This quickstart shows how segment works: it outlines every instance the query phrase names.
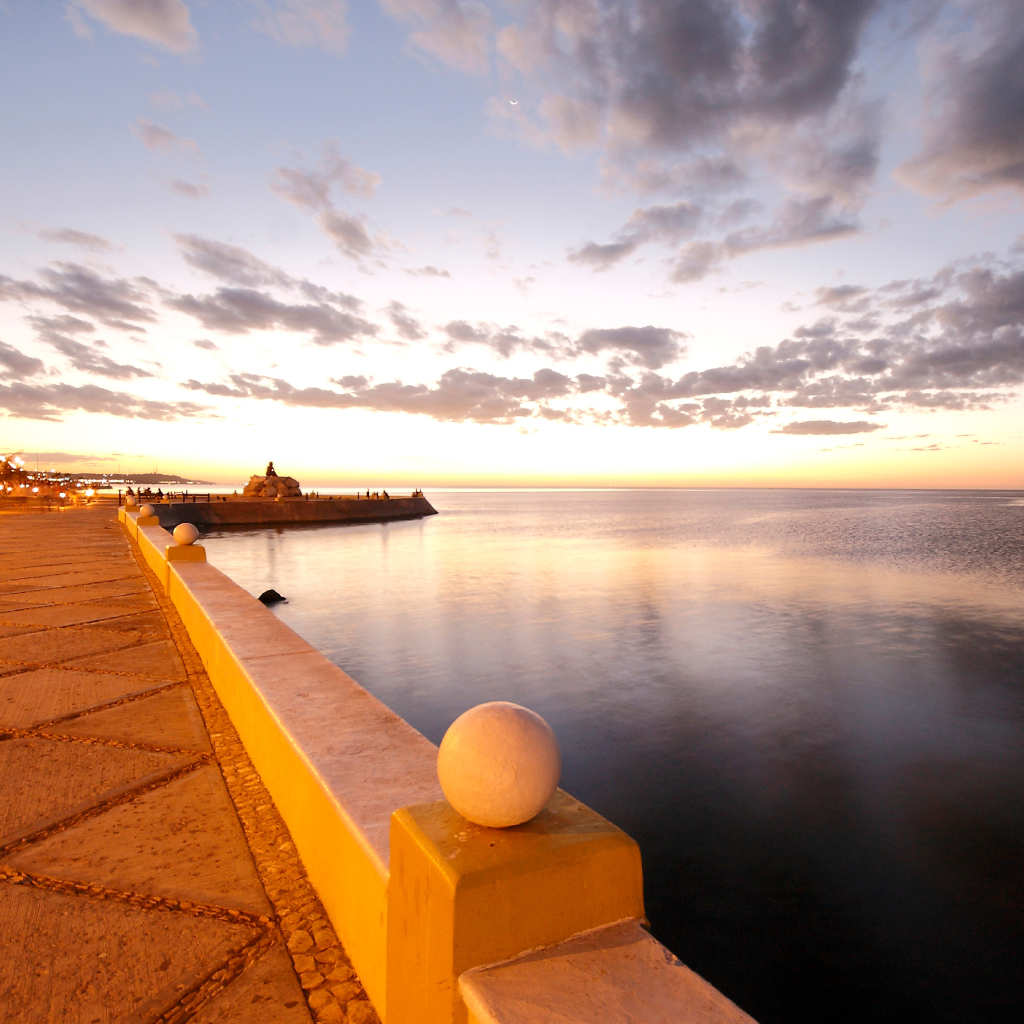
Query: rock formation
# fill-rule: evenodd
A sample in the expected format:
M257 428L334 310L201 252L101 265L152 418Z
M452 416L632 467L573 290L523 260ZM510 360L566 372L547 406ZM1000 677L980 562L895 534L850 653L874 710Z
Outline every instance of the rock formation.
M293 478L274 474L268 475L252 475L243 490L243 496L250 497L272 498L283 497L302 497L299 481Z

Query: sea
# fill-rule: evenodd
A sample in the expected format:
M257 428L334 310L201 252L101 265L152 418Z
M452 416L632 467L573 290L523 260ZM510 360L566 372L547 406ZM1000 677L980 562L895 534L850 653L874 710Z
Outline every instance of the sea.
M971 491L548 489L427 491L438 516L388 524L219 530L205 535L210 561L254 595L273 587L288 599L274 613L435 743L469 706L499 698L525 705L547 718L562 745L562 787L634 836L642 848L647 913L655 936L762 1024L853 1022L1004 1022L1024 1014L1024 492Z

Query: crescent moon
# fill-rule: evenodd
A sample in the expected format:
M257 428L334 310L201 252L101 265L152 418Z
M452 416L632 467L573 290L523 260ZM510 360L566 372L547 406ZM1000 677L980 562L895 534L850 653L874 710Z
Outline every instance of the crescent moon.
M509 101L511 105L517 105L518 103L518 101Z

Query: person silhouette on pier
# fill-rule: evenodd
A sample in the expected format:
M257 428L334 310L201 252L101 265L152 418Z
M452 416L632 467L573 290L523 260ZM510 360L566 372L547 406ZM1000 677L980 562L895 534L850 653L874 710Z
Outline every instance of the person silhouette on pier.
M272 461L270 461L266 469L265 476L268 477L275 477L278 475L276 472Z

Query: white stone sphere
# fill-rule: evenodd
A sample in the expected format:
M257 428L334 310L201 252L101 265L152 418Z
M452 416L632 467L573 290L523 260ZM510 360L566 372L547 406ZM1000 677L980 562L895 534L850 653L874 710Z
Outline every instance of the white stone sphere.
M136 503L135 497L129 494L125 499L124 504L126 508L130 508L135 507Z
M561 759L557 739L545 719L528 709L509 702L498 701L479 705L465 712L450 726L441 743L438 758L438 775L442 790L450 803L462 816L477 824L497 828L509 827L529 821L543 809L555 792L561 773Z
M177 525L174 529L172 534L176 544L184 546L191 545L199 538L199 532L195 524L184 522Z
M147 503L140 507L139 513L141 517L150 517L154 515L154 509L152 505Z

